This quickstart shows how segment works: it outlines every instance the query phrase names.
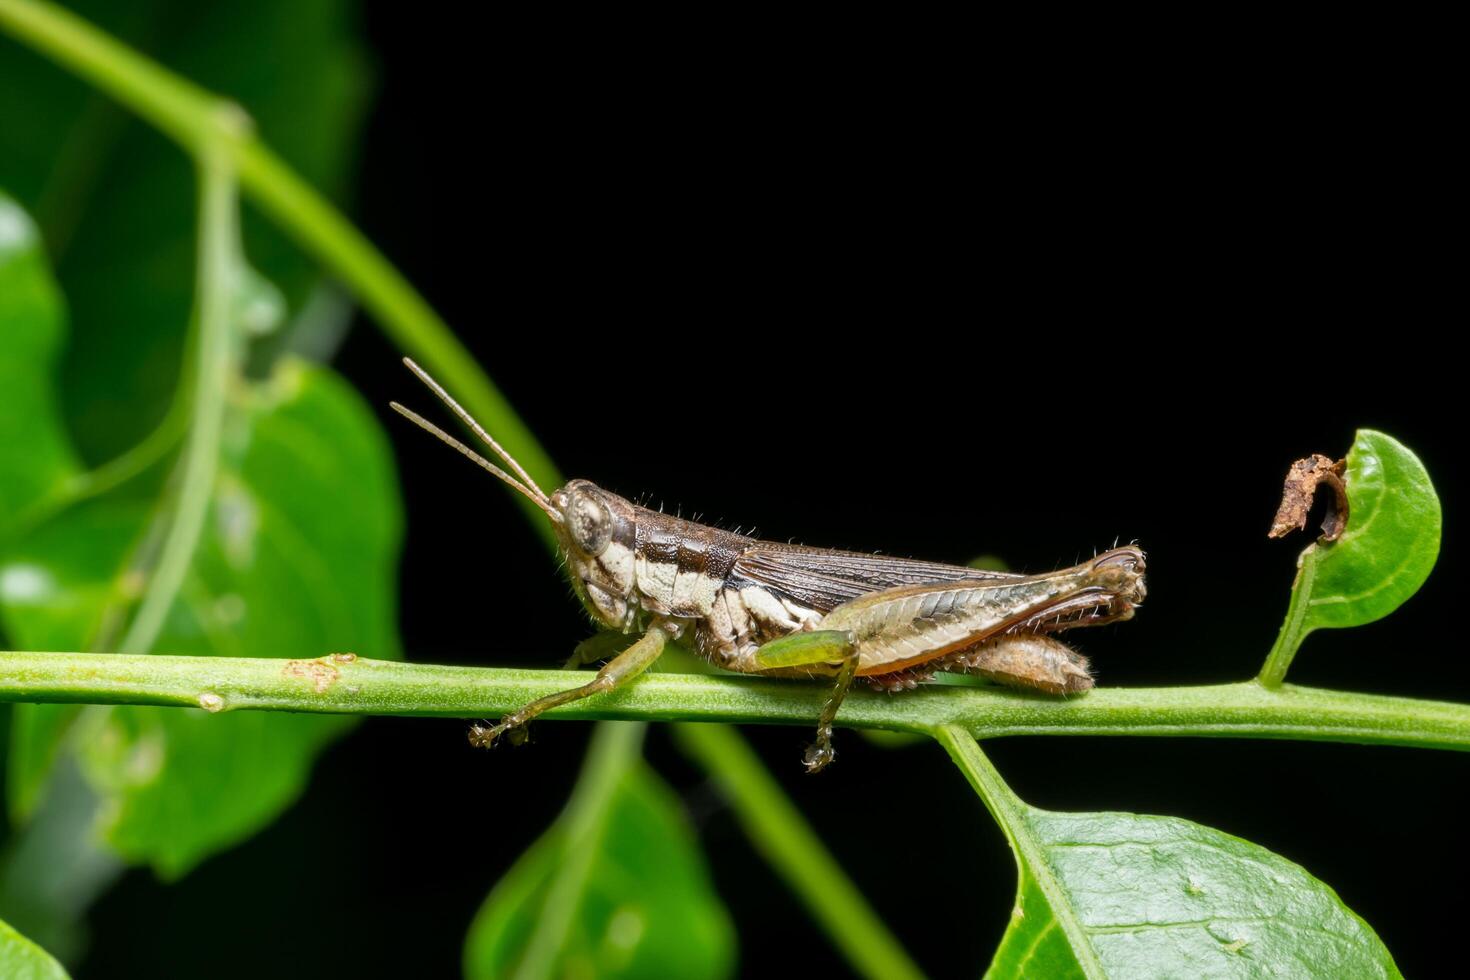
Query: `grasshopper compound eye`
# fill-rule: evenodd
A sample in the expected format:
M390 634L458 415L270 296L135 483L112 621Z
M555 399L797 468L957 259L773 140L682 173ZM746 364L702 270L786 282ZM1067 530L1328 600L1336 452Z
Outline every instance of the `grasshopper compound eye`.
M570 497L565 511L568 529L577 548L589 557L596 557L602 554L610 543L612 532L612 519L608 508L592 493L585 491L575 491Z

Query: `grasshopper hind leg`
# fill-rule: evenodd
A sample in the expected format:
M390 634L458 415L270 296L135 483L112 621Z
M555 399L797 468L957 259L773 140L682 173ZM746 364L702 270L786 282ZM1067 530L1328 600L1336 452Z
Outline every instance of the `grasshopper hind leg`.
M1052 637L1031 633L993 638L965 651L941 668L953 672L977 674L997 683L1012 687L1040 691L1053 697L1084 693L1095 685L1088 659Z

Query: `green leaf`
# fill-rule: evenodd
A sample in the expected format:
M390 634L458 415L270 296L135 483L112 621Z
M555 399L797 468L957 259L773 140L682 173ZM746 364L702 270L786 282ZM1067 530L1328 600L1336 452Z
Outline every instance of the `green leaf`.
M992 977L1087 973L1081 964L1091 958L1109 976L1317 975L1321 976L1390 977L1399 975L1388 951L1366 923L1344 905L1332 889L1299 866L1251 842L1179 818L1125 813L1056 813L1025 806L1021 833L1031 838L1045 868L1022 868L1013 920L991 965ZM1060 918L1072 918L1091 950L1085 953L1071 948ZM1071 906L1063 913L1053 902Z
M46 705L18 704L13 708L6 771L6 798L10 814L17 823L23 823L33 815L41 801L66 733L82 711L78 705Z
M42 949L17 932L4 922L0 920L0 973L10 980L66 980L68 975L58 962Z
M577 896L573 924L555 958L555 975L567 977L623 977L672 976L690 978L727 976L733 970L734 932L726 910L712 890L705 864L673 792L640 760L620 778L608 801L603 838L596 846L583 892ZM515 975L544 911L553 880L567 858L565 817L533 844L494 888L471 925L465 952L465 974L472 979Z
M1439 551L1442 520L1440 503L1425 467L1412 451L1385 433L1359 429L1348 457L1345 478L1349 509L1346 528L1337 541L1312 543L1301 554L1286 619L1260 676L1269 687L1280 683L1302 640L1315 629L1355 627L1391 614L1420 588L1433 568Z
M64 334L62 300L50 271L35 224L12 198L0 191L0 332L5 350L0 355L0 391L4 391L4 407L0 411L0 545L24 518L27 509L58 492L77 471L77 462L61 424L53 378Z
M1248 841L1179 818L1123 813L1059 813L1033 808L1014 796L967 732L947 726L938 735L1007 834L1018 864L1019 882L1012 919L987 975L994 978L1023 977L1327 976L1363 978L1400 976L1390 954L1369 926L1343 904L1332 889L1292 862Z
M72 306L74 339L62 371L67 416L82 454L93 462L112 458L141 440L162 419L174 389L193 298L195 217L193 165L182 151L57 66L16 44L5 43L0 50L0 179L33 211L54 251L59 277ZM67 7L205 87L240 102L265 140L310 183L339 198L348 187L356 138L371 89L370 70L357 34L357 7L347 0L300 4L282 0L235 0L201 5L178 0L120 4L105 0L82 0ZM321 274L280 232L247 213L243 226L245 251L265 277L279 286L293 312L299 311Z
M394 572L401 520L388 447L370 412L353 391L330 371L288 359L267 382L232 391L220 469L204 535L180 595L154 648L155 652L312 658L338 650L369 657L396 657ZM112 847L130 861L151 863L164 875L179 875L204 857L253 833L298 796L318 749L352 723L349 718L167 710L131 706L87 711L75 742L87 778L104 800L104 832ZM17 544L0 565L0 582L25 586L0 590L0 612L11 635L29 649L79 649L110 628L120 599L135 587L126 566L147 525L149 510L137 501L105 497L72 509ZM11 756L13 804L32 805L54 754L59 706L18 705L16 749Z

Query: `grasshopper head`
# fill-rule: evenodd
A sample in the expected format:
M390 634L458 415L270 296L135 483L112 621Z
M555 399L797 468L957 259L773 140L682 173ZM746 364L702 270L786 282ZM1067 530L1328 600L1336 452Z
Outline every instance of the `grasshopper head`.
M567 556L568 568L574 588L588 610L600 624L627 632L634 627L637 607L631 600L635 583L635 511L630 502L585 480L573 480L552 494L548 501L558 537Z

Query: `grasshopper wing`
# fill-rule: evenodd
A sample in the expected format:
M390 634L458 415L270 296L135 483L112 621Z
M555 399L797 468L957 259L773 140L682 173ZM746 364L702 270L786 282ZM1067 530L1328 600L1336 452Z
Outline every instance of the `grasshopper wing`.
M745 550L733 565L729 579L737 586L746 583L763 587L823 613L865 595L897 587L968 581L1006 581L1021 577L1010 573L980 570L968 567L868 554L760 542Z

